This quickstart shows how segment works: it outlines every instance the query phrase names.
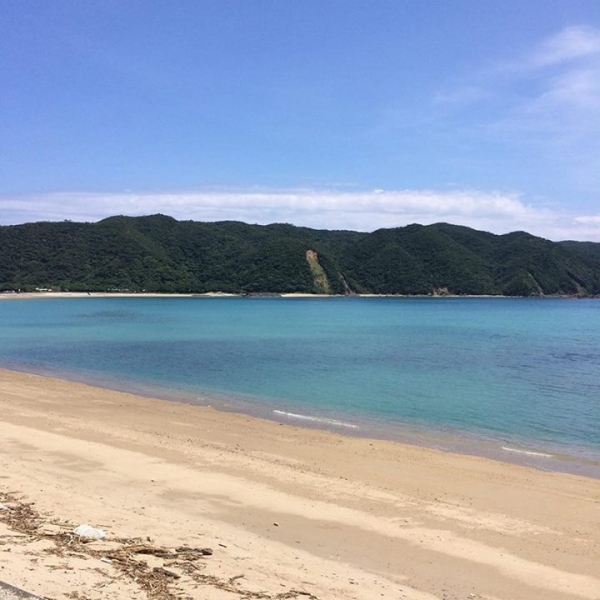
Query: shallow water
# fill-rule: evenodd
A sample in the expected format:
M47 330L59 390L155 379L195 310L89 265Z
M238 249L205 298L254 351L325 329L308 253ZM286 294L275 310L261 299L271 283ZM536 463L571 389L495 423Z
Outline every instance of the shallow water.
M535 465L544 468L600 475L600 302L594 300L459 298L101 298L6 300L0 301L0 365L191 402L205 403L307 426L318 426L346 433L399 439Z

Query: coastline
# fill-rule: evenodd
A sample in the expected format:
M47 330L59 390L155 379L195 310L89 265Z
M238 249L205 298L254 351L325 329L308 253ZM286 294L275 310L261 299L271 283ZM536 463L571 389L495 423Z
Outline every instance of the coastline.
M529 298L534 299L563 299L567 300L588 299L600 299L598 296L547 295L533 296L507 296L503 295L435 294L420 295L392 294L370 294L372 293L346 295L305 293L301 292L283 293L259 293L246 295L244 294L221 292L187 293L156 292L1 292L0 300L7 299L78 298L166 298L277 298L299 299L310 298L318 299L337 298L403 298L412 299L419 298L442 299L515 299Z
M0 369L0 436L0 492L16 494L52 519L103 526L111 538L150 537L162 546L193 545L212 546L214 555L203 563L204 583L194 582L184 573L170 585L194 598L237 598L243 590L275 595L296 591L296 597L337 598L403 597L416 600L475 598L515 600L534 598L597 598L600 594L597 562L600 552L598 524L600 481L392 442L353 437L277 423L208 408L157 400L56 379ZM75 590L85 590L85 598L144 598L131 582L119 589L111 566L94 559L63 558L59 561L21 539L13 542L10 553L0 553L0 580L58 599ZM215 584L233 579L234 592Z
M340 417L336 414L318 414L310 411L298 412L299 408L291 412L283 409L280 403L248 395L208 391L176 391L162 384L142 382L81 373L75 371L56 373L47 369L27 369L20 365L3 365L0 370L85 385L109 392L130 394L138 397L204 409L208 408L224 414L233 414L271 423L358 439L395 443L452 454L476 457L508 464L526 467L550 473L559 473L592 478L600 481L600 461L597 452L585 447L560 447L555 444L537 442L527 439L494 438L482 432L452 429L448 426L435 428L432 424L419 426L413 423L383 421L361 415Z
M195 405L211 405L225 412L237 412L272 421L328 430L346 435L395 441L457 453L473 455L550 471L563 472L600 479L600 449L590 427L575 431L575 436L545 435L547 423L542 422L538 428L522 431L518 427L502 426L502 420L490 427L483 421L470 423L459 418L439 419L420 418L416 413L397 417L392 413L363 410L361 401L368 398L371 390L355 385L361 391L354 396L348 410L341 404L329 403L336 395L337 390L331 390L314 402L314 394L301 398L302 402L294 401L294 393L302 387L291 389L289 396L276 390L247 389L243 386L228 386L229 381L235 373L229 373L226 381L196 381L189 378L180 382L172 378L169 384L156 377L139 375L145 371L138 369L138 375L114 374L96 368L102 361L100 354L84 368L71 367L67 364L44 368L44 362L29 362L22 357L12 361L9 355L2 363L5 368L89 384L93 386ZM173 296L162 296L166 303L148 301L136 294L103 294L99 295L48 293L47 299L58 298L57 302L46 307L43 299L29 307L34 313L47 307L51 319L58 313L71 311L71 303L62 304L61 299L69 298L86 313L87 302L77 303L82 298L98 299L89 305L91 315L102 317L119 317L119 313L103 312L105 298L112 296L116 303L128 308L123 315L129 315L134 307L147 307L151 312L171 306L178 314L205 308L202 302L194 303L191 296L182 295L184 304L166 302ZM427 306L435 314L444 307L422 299L374 299L375 304L370 304L370 297L357 305L340 297L326 297L335 299L323 306L331 315L345 315L344 307L374 307L393 308L407 301L409 306ZM213 302L209 310L226 309L243 306L251 311L253 302L246 305L241 297L233 296L232 303ZM294 306L303 310L319 308L309 300L303 302L304 295ZM268 298L253 305L267 311L273 305ZM455 300L454 305L469 311L471 303ZM481 390L477 388L471 396L477 407ZM486 304L486 299L479 299L479 305L495 309L496 303ZM50 337L46 344L52 353L56 342ZM287 302L275 302L274 306L288 309ZM228 374L227 359L219 370ZM9 316L19 302L7 306ZM21 334L15 330L11 335L18 341ZM161 298L161 294L148 294L147 298ZM410 392L419 395L420 387ZM570 315L570 306L562 304ZM89 349L97 349L101 345L94 344ZM213 352L207 347L206 356ZM137 297L142 305L131 299ZM39 340L34 339L34 346L39 344ZM38 299L35 294L26 297ZM108 298L111 310L115 308ZM538 306L534 301L528 307ZM208 295L212 299L221 295ZM11 328L10 316L7 325Z

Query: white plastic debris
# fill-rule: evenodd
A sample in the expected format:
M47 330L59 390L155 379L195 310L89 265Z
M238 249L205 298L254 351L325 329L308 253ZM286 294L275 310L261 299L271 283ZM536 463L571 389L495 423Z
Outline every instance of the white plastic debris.
M86 524L82 524L73 530L73 533L82 537L89 539L93 539L97 540L102 539L107 535L102 529L98 529Z
M8 507L5 505L1 503L0 504L0 511L8 510Z

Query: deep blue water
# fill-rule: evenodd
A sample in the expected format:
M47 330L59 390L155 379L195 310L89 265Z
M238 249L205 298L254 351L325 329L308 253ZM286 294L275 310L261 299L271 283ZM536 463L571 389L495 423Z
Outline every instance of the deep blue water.
M235 298L88 298L69 299L0 300L0 366L50 374L192 402L211 403L300 424L315 424L349 433L391 437L484 453L514 461L517 450L559 456L564 468L577 471L582 464L593 470L600 459L600 300L466 298L329 298L325 299ZM548 456L518 455L545 468L557 468Z

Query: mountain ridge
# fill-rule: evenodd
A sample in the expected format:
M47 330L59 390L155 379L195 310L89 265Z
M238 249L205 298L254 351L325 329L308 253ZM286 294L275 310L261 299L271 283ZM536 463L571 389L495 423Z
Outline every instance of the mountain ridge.
M226 292L247 294L268 293L293 293L419 295L600 296L600 243L572 241L554 242L520 231L499 235L451 224L412 225L369 232L315 229L285 224L256 225L235 221L182 221L160 214L140 217L112 216L95 223L41 222L0 227L0 291L32 291L39 288L74 291L184 292L189 293Z

